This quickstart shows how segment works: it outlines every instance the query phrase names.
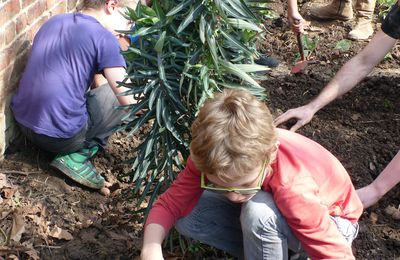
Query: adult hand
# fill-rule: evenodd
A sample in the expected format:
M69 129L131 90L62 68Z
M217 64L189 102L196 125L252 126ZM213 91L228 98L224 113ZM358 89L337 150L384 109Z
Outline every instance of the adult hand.
M304 20L302 16L301 16L299 12L295 12L291 13L289 11L288 16L288 18L291 28L294 33L300 33L304 32Z
M277 126L293 118L297 119L297 120L296 124L291 127L290 130L294 132L306 124L310 122L312 118L315 113L315 111L310 108L310 107L306 105L293 109L291 109L287 111L283 114L279 116L274 120L274 124Z
M362 203L364 208L367 208L373 205L378 202L378 200L382 197L381 194L380 190L375 187L374 183L372 183L370 184L357 190L356 191Z

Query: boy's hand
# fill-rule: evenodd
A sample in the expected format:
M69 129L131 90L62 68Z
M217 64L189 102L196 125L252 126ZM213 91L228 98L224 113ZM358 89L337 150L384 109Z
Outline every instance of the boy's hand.
M291 28L294 33L300 33L304 32L304 20L302 16L301 16L299 12L295 12L291 13L289 11L288 16L288 18Z
M279 116L274 120L274 124L277 126L293 118L297 119L297 120L296 124L291 127L290 130L294 132L306 124L310 122L315 112L306 105L293 109L291 109L287 111L283 114Z

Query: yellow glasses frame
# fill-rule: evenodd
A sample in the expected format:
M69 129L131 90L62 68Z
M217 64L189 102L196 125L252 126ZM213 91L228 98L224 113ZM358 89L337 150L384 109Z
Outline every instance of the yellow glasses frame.
M217 193L223 193L232 192L237 194L246 195L251 195L256 193L261 190L261 187L266 174L266 161L264 161L261 169L258 175L258 179L261 175L262 176L259 181L257 187L250 188L246 188L226 187L219 187L215 186L213 183L207 184L205 184L205 178L204 173L201 173L201 187L202 189Z

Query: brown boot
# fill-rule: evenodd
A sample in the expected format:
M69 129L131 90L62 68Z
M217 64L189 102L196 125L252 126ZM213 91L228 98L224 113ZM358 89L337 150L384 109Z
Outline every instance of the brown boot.
M356 18L357 16L356 24L353 30L349 33L348 37L351 39L356 40L364 40L369 38L373 34L372 21L376 0L358 0L355 7L356 9Z
M328 20L349 20L353 18L353 13L351 0L333 0L331 4L324 6L316 7L311 9L310 12L311 16L315 18L315 19Z

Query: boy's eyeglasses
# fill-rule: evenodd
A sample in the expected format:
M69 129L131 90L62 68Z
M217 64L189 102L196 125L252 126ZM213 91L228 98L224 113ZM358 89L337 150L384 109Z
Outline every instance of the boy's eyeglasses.
M259 181L257 187L249 188L222 187L219 187L212 183L209 183L205 184L205 180L204 173L201 173L201 188L209 191L222 194L222 193L233 192L237 194L246 195L251 195L256 193L261 190L261 188L264 178L266 174L265 167L266 169L266 161L264 161L261 169L258 175ZM262 176L261 178L259 177Z

